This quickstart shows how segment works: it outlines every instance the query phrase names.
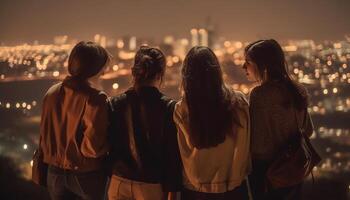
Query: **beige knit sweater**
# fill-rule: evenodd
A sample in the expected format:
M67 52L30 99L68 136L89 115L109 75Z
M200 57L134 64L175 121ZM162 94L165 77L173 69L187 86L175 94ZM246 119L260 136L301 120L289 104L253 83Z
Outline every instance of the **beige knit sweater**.
M205 149L197 149L190 143L189 136L188 110L185 102L182 100L175 105L174 118L178 131L178 143L183 164L183 184L185 188L195 191L210 193L221 193L232 190L241 184L248 174L250 170L250 130L249 111L248 104L243 94L236 92L236 98L238 98L238 102L236 105L239 118L242 127L238 127L235 139L227 134L225 141L217 146Z

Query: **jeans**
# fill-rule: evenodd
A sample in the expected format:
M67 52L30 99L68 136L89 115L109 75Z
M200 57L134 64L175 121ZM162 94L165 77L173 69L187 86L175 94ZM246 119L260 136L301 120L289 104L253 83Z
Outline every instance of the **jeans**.
M106 191L107 179L106 173L102 171L95 171L82 173L74 172L69 170L65 170L53 166L49 166L48 173L47 181L47 185L50 196L52 200L68 200L72 199L93 200L104 200Z
M165 198L166 193L163 193L161 184L148 183L136 181L131 180L113 175L111 179L108 191L108 196L109 200L161 200Z

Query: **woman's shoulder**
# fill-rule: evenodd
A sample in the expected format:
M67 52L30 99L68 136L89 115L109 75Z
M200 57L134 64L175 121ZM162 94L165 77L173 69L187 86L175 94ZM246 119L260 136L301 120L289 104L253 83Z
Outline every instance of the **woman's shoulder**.
M246 96L243 92L239 91L234 91L234 93L237 98L237 99L240 103L247 104L248 104Z
M267 94L265 93L275 89L275 87L273 85L269 84L263 84L261 85L256 86L251 90L250 95L253 96L264 96L264 94Z
M231 96L231 100L232 104L241 108L248 107L248 102L246 96L243 92L234 90L232 90L234 89L230 90Z
M87 98L87 101L89 105L94 105L92 106L99 105L105 105L107 102L108 98L108 94L105 92L96 88L92 87L88 85L85 85L87 86L81 88L80 92L78 92L83 98Z
M89 104L94 105L104 105L106 104L108 99L108 95L103 91L96 91L92 94L91 94L88 100Z
M59 91L62 84L62 82L58 82L60 83L57 83L51 86L47 91L44 96L42 100L44 105L46 104L50 105L55 103L56 102L58 98L56 97L59 95Z
M178 101L168 96L161 92L159 92L161 101L167 106L165 107L171 107L175 108L174 107Z
M250 99L256 99L260 100L269 99L277 99L284 98L285 96L285 92L286 88L284 84L279 82L270 82L254 87L250 93Z
M126 105L127 98L126 93L121 93L121 94L109 98L109 103L112 109L112 110L116 110L123 106L124 105Z
M183 98L181 99L180 100L176 102L175 107L175 108L174 112L179 113L183 113L187 110L187 106Z
M45 95L45 96L49 96L59 91L60 86L61 88L62 82L58 82L60 83L57 83L51 86L47 91Z
M243 92L239 91L236 91L232 90L232 108L237 115L237 117L240 119L236 119L242 124L243 122L244 124L246 120L249 120L249 105L246 96Z
M175 104L174 113L174 119L187 119L188 117L188 108L186 102L187 101L183 98L181 99Z

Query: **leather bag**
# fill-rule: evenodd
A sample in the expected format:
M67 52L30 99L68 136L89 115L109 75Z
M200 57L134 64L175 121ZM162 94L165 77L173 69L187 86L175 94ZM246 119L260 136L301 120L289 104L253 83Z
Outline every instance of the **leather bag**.
M32 181L37 184L43 186L47 186L47 178L48 166L43 160L43 152L41 148L41 137L39 140L39 145L38 149L34 152L33 158L32 175Z
M288 145L279 152L281 152L273 162L272 162L267 171L267 180L270 185L274 188L281 188L296 185L302 182L311 173L313 177L312 171L315 166L321 162L321 158L312 145L309 138L305 133L305 123L307 115L307 110L305 110L305 114L304 121L302 126L300 126L296 112L295 113L295 117L298 127L298 131L291 140L288 141Z

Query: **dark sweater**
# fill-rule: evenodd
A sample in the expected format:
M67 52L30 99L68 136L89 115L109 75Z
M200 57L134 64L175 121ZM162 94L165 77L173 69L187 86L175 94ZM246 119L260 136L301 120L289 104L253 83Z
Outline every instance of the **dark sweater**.
M250 96L250 106L251 128L251 143L252 159L265 160L272 160L287 143L288 140L292 135L297 133L298 128L294 113L297 113L299 123L302 124L306 119L304 128L306 134L311 135L313 131L313 126L309 113L305 119L305 110L297 110L294 106L287 103L291 97L290 93L282 82L267 82L253 89Z

